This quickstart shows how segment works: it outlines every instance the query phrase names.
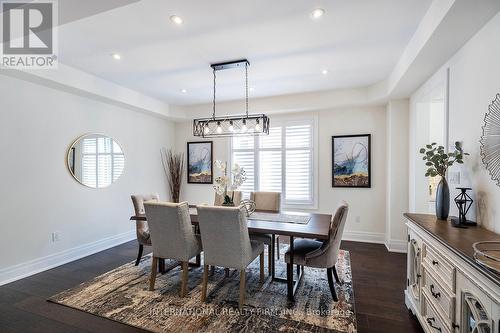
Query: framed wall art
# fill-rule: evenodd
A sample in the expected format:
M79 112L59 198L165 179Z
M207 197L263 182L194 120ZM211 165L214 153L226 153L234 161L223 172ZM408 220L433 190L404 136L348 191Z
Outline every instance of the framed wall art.
M363 188L371 188L371 134L361 134L359 135L352 135L332 136L332 187Z
M213 141L203 141L201 142L188 142L187 145L187 183L204 184L213 184Z

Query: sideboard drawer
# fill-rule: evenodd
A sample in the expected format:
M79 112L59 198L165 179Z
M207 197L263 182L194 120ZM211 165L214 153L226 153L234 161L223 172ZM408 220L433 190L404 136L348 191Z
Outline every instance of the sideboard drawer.
M425 293L423 293L423 299L422 314L424 329L426 332L447 333L451 333L449 327L450 327L440 316L436 310L432 305L429 299Z
M433 276L438 277L443 283L445 288L447 288L453 295L455 291L455 269L453 265L430 246L426 242L424 248L423 260L425 268L429 271L434 273Z
M454 310L455 298L451 295L447 289L442 286L440 282L434 277L432 271L424 270L424 279L423 277L424 284L423 288L426 295L429 300L440 313L443 317L453 323L454 317Z

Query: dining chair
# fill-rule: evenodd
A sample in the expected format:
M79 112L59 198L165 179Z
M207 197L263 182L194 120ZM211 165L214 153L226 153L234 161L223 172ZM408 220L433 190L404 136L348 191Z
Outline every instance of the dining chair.
M264 283L264 248L263 243L251 240L248 232L246 210L242 207L231 207L197 206L201 237L204 247L203 251L204 255L204 267L201 300L206 302L209 265L240 270L239 308L241 309L244 303L246 288L245 290L246 268L257 256L260 256L260 282Z
M323 242L315 240L303 239L297 239L293 241L294 251L294 264L298 265L297 269L300 273L300 266L303 270L303 266L318 268L326 268L328 281L331 294L334 301L337 302L338 298L336 293L332 275L333 274L336 282L341 284L336 269L336 265L345 223L348 211L348 205L345 201L341 201L331 221L329 231L329 239ZM293 268L290 262L290 248L285 254L285 261L287 264L287 276Z
M234 195L233 200L235 206L239 206L242 199L242 192L240 191L234 191ZM220 195L217 193L215 193L214 206L222 206L222 205L224 201L224 195ZM233 193L233 191L228 191L228 195L231 197Z
M154 290L157 267L157 263L159 259L172 259L182 262L182 279L180 295L182 298L187 294L188 263L190 259L200 254L202 250L202 245L200 237L194 233L191 222L188 202L174 203L147 201L144 204L149 225L153 251L152 267L150 279L150 290Z
M142 258L144 246L151 246L151 242L148 225L148 221L136 221L136 230L137 240L139 244L139 249L136 261L135 266L139 265L141 258ZM140 195L131 195L135 213L136 216L145 214L144 201L159 201L160 199L159 194L153 193L154 194Z
M265 192L259 191L257 192L250 192L250 200L255 202L255 208L256 210L272 212L279 213L281 208L281 192ZM268 246L268 265L269 275L271 275L271 266L274 259L273 244L271 234L261 234L251 233L250 236L252 240L256 240L262 242ZM278 260L280 258L279 241L279 235L275 235L276 247L276 254Z

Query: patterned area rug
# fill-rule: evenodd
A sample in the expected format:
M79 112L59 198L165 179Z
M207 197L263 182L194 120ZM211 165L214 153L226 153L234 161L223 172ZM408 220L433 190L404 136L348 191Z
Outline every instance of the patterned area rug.
M180 266L163 275L158 275L154 291L148 291L148 281L151 264L151 255L143 257L139 266L134 266L134 262L124 265L73 288L51 297L50 301L153 332L345 332L356 332L356 321L349 252L340 251L337 269L343 284L336 287L339 302L333 303L329 289L325 270L306 268L301 283L298 287L295 304L288 304L286 294L286 283L272 281L268 277L264 284L259 284L259 262L258 257L247 269L247 291L244 309L238 311L239 273L232 270L229 277L225 278L224 269L216 268L214 273L209 279L207 304L201 302L202 267L190 267L189 276L189 295L183 299L178 296L180 288ZM276 276L286 276L286 265L282 262L276 261Z

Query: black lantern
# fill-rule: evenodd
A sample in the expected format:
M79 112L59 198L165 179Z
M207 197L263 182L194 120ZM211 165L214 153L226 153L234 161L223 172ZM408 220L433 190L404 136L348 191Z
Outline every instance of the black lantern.
M246 136L252 135L256 136L269 134L269 129L270 119L264 114L256 114L250 115L248 105L249 105L248 92L248 67L251 63L246 59L234 61L214 64L211 65L213 72L213 96L212 117L193 119L193 136L207 137ZM245 71L245 114L236 116L216 116L216 72L223 70L235 68L244 67Z
M451 219L453 226L457 227L461 227L474 226L478 223L471 221L467 220L466 215L473 203L473 199L466 193L469 190L473 190L470 188L456 188L461 191L455 198L454 200L459 211L459 217Z

